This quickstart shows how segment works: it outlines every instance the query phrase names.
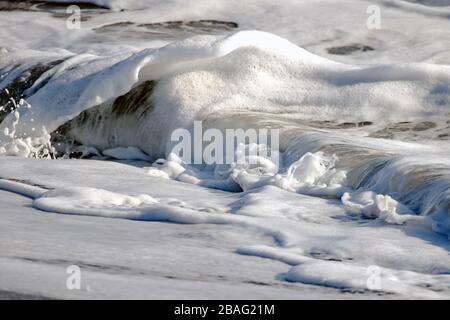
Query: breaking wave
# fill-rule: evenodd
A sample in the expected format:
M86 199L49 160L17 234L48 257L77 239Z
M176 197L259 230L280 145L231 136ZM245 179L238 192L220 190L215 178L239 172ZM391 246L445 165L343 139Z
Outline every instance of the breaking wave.
M155 161L148 173L208 187L231 191L249 190L271 184L290 191L318 196L341 198L348 212L383 219L389 223L404 223L421 217L437 231L450 235L450 147L447 139L450 134L450 67L423 63L363 66L338 63L316 56L282 38L264 32L243 31L227 36L197 36L159 48L110 56L42 54L6 49L0 53L1 72L0 88L10 89L1 102L8 105L1 113L4 118L0 125L0 153L25 156L50 155L67 156L72 154ZM206 127L222 130L229 128L280 128L281 166L272 166L263 161L254 167L247 163L210 166L185 164L171 152L170 133L177 128L192 129L194 120L202 120ZM54 145L43 150L35 148L49 143L51 133ZM27 107L12 103L16 99L25 99Z

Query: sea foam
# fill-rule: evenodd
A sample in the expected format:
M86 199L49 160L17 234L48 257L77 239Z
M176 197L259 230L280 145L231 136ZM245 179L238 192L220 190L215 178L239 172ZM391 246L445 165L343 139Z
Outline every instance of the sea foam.
M449 201L448 191L450 186L448 148L439 149L419 143L409 143L368 137L364 128L350 133L315 127L310 124L340 122L366 123L381 127L393 122L442 121L448 114L450 78L450 67L423 63L383 65L350 65L331 61L313 54L278 36L258 31L243 31L227 36L197 36L173 43L159 49L147 49L132 54L124 53L106 57L90 55L72 56L55 73L45 73L39 81L46 83L26 97L32 108L19 108L0 124L1 133L14 126L14 135L2 137L0 142L3 147L18 139L39 138L50 132L58 131L84 145L96 148L105 155L126 159L134 158L129 151L146 160L161 158L148 173L203 186L231 191L251 190L266 185L272 185L294 192L325 197L342 197L349 211L358 211L366 216L383 217L386 222L397 223L407 221L397 215L413 213L437 217L432 224L439 232L448 233ZM170 133L179 127L191 130L195 119L221 130L231 127L249 128L270 126L281 129L281 143L282 165L269 172L245 165L230 164L212 169L184 164L171 155ZM362 198L356 190L369 192ZM429 154L416 160L417 154Z

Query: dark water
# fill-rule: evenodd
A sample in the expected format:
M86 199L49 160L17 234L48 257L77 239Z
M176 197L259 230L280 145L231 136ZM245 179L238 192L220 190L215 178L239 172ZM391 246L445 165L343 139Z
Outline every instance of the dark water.
M420 4L430 6L436 7L445 6L450 6L450 0L404 0L406 1Z

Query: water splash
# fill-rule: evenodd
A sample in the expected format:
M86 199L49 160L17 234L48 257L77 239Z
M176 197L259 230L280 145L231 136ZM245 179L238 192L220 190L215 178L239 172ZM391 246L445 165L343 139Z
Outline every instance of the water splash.
M5 156L16 156L34 158L39 158L50 159L54 158L55 150L51 143L51 137L44 125L42 128L43 135L39 137L18 137L16 134L16 128L21 120L20 115L20 109L31 109L31 105L24 99L20 99L17 103L13 97L10 97L10 100L13 105L12 112L14 119L11 123L11 127L5 127L3 131L0 134L0 155ZM9 94L8 90L5 89L6 93ZM34 119L30 119L31 124ZM0 109L4 110L3 105Z

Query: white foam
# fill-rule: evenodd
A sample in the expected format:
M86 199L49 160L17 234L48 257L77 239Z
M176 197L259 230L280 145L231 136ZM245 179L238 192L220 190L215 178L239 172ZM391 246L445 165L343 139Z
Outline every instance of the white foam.
M19 179L28 178L31 182L38 181L54 189L49 191L39 188L33 196L33 207L53 212L104 217L151 221L165 221L187 224L221 224L221 230L234 230L234 236L238 241L236 253L280 261L277 269L265 275L271 279L281 272L287 273L286 280L322 286L318 290L336 287L371 296L372 289L364 285L369 278L367 267L377 264L382 272L380 293L394 293L393 297L429 297L440 298L449 297L446 285L448 281L449 257L447 253L448 241L420 225L404 225L385 228L381 221L349 219L337 200L294 194L273 186L266 186L239 193L230 193L202 188L170 180L153 177L143 174L147 169L118 162L89 160L49 160L1 157L2 175ZM124 250L130 246L130 239L124 241L115 228L110 228L113 224L127 229L142 228L143 234L133 240L142 244L147 226L137 223L130 224L87 217L78 217L75 224L67 223L73 218L42 214L19 214L11 216L11 224L16 225L18 219L45 221L37 230L51 230L54 221L69 225L77 236L85 238L85 229L78 227L80 223L91 228L107 239L117 239L113 243L132 257L136 253ZM186 233L170 233L169 237L192 237L192 227L203 235L208 226L204 225L196 227L186 225ZM87 246L93 261L103 253L101 244L90 243L96 247ZM3 185L2 189L20 192L24 184L18 190L15 183ZM171 239L162 247L152 246L155 250L160 247L162 256L168 254L165 250L171 246ZM402 285L397 286L389 280L391 275L398 278ZM40 231L38 239L42 241L48 237L47 232ZM204 250L204 238L194 240ZM266 270L265 263L260 262L262 270ZM35 245L36 251L41 245L39 241ZM70 253L78 258L77 250ZM93 238L87 237L86 244ZM74 180L79 187L74 188ZM21 231L30 232L33 228ZM331 291L338 295L340 291Z
M361 214L364 216L371 218L380 218L389 223L398 224L402 224L409 219L413 217L416 217L410 209L394 200L389 196L379 195L371 191L360 191L351 193L347 192L342 196L342 201L344 206L350 213L357 214Z
M419 277L423 281L427 281L438 287L441 281L448 281L448 277L444 275L440 276L432 276L403 271L403 272L372 266L363 267L339 262L310 260L292 268L286 275L287 281L299 282L316 285L329 286L341 289L362 290L377 290L381 292L396 293L407 295L411 297L426 297L429 299L437 299L442 297L438 292L434 292L423 289L413 288L412 282L416 282ZM372 274L374 270L377 274Z
M384 291L406 296L441 297L434 292L449 282L447 276L438 273L448 273L447 240L423 228L430 226L442 234L450 234L448 147L374 139L363 129L342 133L326 129L307 132L296 123L312 121L371 121L381 129L391 121L440 121L448 117L450 68L444 65L421 63L372 64L379 61L450 61L446 53L448 22L446 11L396 3L383 12L383 32L357 31L347 17L336 16L334 8L344 5L364 23L369 2L285 1L267 12L267 2L196 2L188 12L172 9L185 4L173 0L168 6L152 1L93 1L115 9L130 8L141 3L149 6L149 10L99 15L84 23L82 30L66 33L64 20L51 19L44 13L37 13L33 22L28 13L1 14L0 38L9 44L41 51L1 49L1 67L18 64L23 72L38 63L64 58L69 60L43 74L29 91L31 108L19 108L0 124L0 154L29 157L43 154L39 148L49 142L49 132L97 105L111 101L147 80L156 80L149 115L126 120L126 116L106 120L100 125L81 127L83 147L114 158L148 160L163 156L150 168L116 167L110 162L57 160L50 164L25 159L2 161L2 175L13 177L26 176L56 188L50 191L1 180L0 188L32 196L34 208L54 212L140 220L227 224L267 236L277 247L258 246L237 248L238 253L278 260L294 267L287 274L287 280L330 287L367 290L366 267L373 263L383 266ZM257 120L275 120L286 130L282 134L282 162L279 166L265 158L259 158L256 165L245 163L212 166L190 166L170 153L169 136L173 129L180 127L191 129L194 118L213 122L224 129L235 114L256 115ZM119 43L99 43L94 28L127 19L138 24L165 20L205 18L205 14L214 18L236 21L246 27L267 29L286 36L293 42L265 32L246 31L227 36L197 36L154 50L155 42L135 37L132 47L124 35ZM349 41L370 42L377 48L366 56L336 57L341 61L366 61L370 64L343 64L322 58L297 46L299 42L328 57L325 48L344 45ZM347 212L378 220L355 221L344 213L339 201L330 198L340 198ZM243 115L234 125L250 127L260 124ZM433 24L433 33L442 30L438 42L420 29ZM228 191L245 191L238 194L206 190L167 179ZM303 9L315 22L305 19L298 25L299 14ZM11 84L12 74L0 79L2 88ZM330 25L329 33L321 31L321 22ZM404 225L382 228L385 222ZM50 49L60 45L71 51ZM26 34L32 24L35 32ZM327 198L306 197L299 193ZM329 258L342 262L320 261Z
M134 152L133 158L147 159L170 155L170 133L178 127L192 128L193 119L210 119L211 115L218 114L225 118L239 112L245 112L304 120L371 121L381 124L391 121L426 120L440 118L448 112L444 105L449 101L450 67L427 64L406 64L363 66L341 64L314 55L284 39L268 33L255 31L244 31L227 36L198 36L172 43L160 49L146 49L131 55L122 53L109 57L83 56L62 67L52 75L45 87L28 98L31 108L19 108L0 124L0 130L14 129L14 139L38 139L86 110L124 94L137 85L148 80L158 80L151 99L152 111L136 119L133 124L110 117L101 125L81 125L82 142L116 157L130 159L130 155L117 148L132 146L145 152L149 157ZM397 160L391 159L383 174L374 174L369 181L363 180L365 170L375 170L378 157L391 157L387 154L410 154L422 149L443 155L432 148L398 142L384 142L373 139L321 133L302 134L286 145L284 166L278 168L268 160L261 158L256 168L233 164L220 173L221 167L211 171L186 166L170 159L162 164L162 174L152 169L150 173L194 184L231 191L250 190L266 185L274 185L290 191L312 195L340 197L347 191L361 187L362 181L366 181L365 188L392 198L380 198L377 205L390 207L391 199L398 199L417 213L429 215L450 202L444 189L448 184L446 180L432 187L435 196L430 198L424 194L430 190L426 187L410 192L402 187L403 183L397 179L392 183L383 178L404 172L405 167L396 166ZM322 155L320 148L341 143L356 153L341 156L339 161L333 160L333 151ZM369 147L375 159L362 164L358 160L359 152ZM4 153L12 138L8 135L1 142ZM418 191L421 195L420 205L413 204ZM412 184L418 179L413 174L406 174ZM19 150L13 154L28 155L32 153L27 148L24 153ZM250 127L256 124L249 120L242 124ZM351 180L347 181L346 171L350 172ZM416 162L413 168L421 168Z
M448 91L443 89L450 83L450 68L424 64L415 64L369 67L338 64L316 56L279 37L264 32L244 31L227 37L217 36L199 36L171 44L158 50L144 50L129 57L121 54L108 59L102 58L92 59L79 64L77 68L52 77L45 89L39 91L27 99L34 108L21 114L22 121L16 127L17 135L39 136L42 126L51 132L83 111L128 92L133 86L147 80L159 80L153 99L155 109L148 118L141 120L149 122L135 134L138 141L158 130L165 138L175 128L188 126L195 116L201 113L254 110L260 112L277 113L294 112L296 117L313 119L382 120L401 119L405 121L443 113L442 101L450 99ZM157 145L137 146L150 154L159 149ZM196 83L195 96L187 94L192 83ZM14 120L10 115L1 125L2 129ZM35 120L36 132L32 131L29 122L30 117ZM158 145L164 145L164 141L157 141Z
M3 179L0 179L0 189L9 191L17 193L34 199L40 196L46 192L47 190L40 187L34 186L16 181L7 180Z
M44 158L51 158L54 151L50 141L50 135L44 127L42 127L41 134L40 136L30 136L18 137L16 134L16 127L20 121L20 111L24 109L30 109L31 107L25 100L21 99L17 104L13 98L9 100L13 103L15 110L9 114L13 119L10 127L6 126L0 134L1 137L3 133L3 142L0 146L0 156L12 156ZM31 130L35 132L34 119L30 119Z
M111 217L116 217L129 218L134 216L138 212L140 207L152 205L158 202L150 196L144 194L132 196L124 195L100 189L90 188L72 187L74 188L50 190L41 195L33 201L33 206L41 210L55 212L70 214L97 215Z

